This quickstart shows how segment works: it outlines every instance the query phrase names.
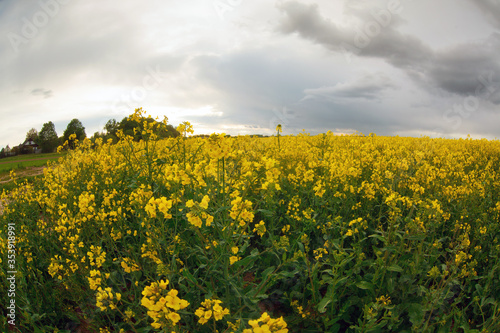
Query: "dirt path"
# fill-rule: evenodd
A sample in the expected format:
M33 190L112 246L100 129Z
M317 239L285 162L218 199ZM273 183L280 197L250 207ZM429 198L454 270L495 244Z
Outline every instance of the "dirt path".
M17 177L35 176L43 174L43 169L44 171L45 166L40 166L42 167L29 167L25 169L21 169L15 170L15 173ZM10 175L6 175L1 177L0 178L0 184L11 182Z

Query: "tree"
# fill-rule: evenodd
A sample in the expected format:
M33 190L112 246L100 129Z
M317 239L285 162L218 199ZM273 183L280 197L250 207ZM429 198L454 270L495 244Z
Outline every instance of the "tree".
M119 125L115 119L110 119L108 121L104 127L104 130L105 128L107 134L110 135L115 136L117 131L119 127Z
M95 131L92 137L90 137L91 142L94 143L95 143L97 139L102 139L104 141L106 138L106 134L103 132L101 132L97 131L96 133Z
M75 118L68 124L66 129L63 134L63 139L64 141L68 141L73 148L73 140L70 140L70 135L75 134L77 140L82 141L86 138L85 128L79 120Z
M44 124L41 130L38 134L38 143L42 149L42 152L46 153L54 151L58 145L58 137L55 128L54 124L50 121Z
M119 128L120 124L114 119L109 119L105 125L104 127L104 131L105 132L101 133L104 142L107 142L110 138L114 144L118 141L117 132L120 127Z
M144 128L144 120L148 123L155 122L154 133L160 138L176 137L181 134L170 124L165 125L164 123L156 121L152 118L143 118L139 121L134 120L124 117L121 122L117 124L117 129L122 130L124 134L134 137L134 141L139 141L142 136L142 132Z
M34 128L32 128L27 132L25 141L30 140L30 139L37 143L38 143L38 131Z

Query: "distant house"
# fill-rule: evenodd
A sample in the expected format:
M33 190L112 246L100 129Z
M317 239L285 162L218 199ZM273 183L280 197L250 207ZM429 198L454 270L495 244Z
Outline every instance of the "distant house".
M19 146L19 150L21 154L40 153L41 153L41 149L38 144L36 144L34 140L30 138L27 138L25 142L20 145Z
M8 144L4 149L4 153L6 157L14 155L14 154Z

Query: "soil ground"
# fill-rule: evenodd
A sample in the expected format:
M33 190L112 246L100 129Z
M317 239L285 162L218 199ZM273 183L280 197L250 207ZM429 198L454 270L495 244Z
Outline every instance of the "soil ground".
M36 176L42 174L43 174L43 170L46 166L43 166L39 167L28 167L24 169L21 169L15 170L16 176L19 177ZM11 181L9 173L8 175L4 175L0 176L0 184L5 183L7 183Z

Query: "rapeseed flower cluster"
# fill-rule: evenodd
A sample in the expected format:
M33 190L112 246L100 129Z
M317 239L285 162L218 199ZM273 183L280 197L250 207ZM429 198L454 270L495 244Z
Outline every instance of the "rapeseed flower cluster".
M243 227L249 223L253 221L254 215L252 211L252 203L248 200L244 200L239 196L232 200L231 203L230 217L238 223L240 227Z
M208 205L210 201L209 196L205 195L199 203L195 202L191 199L186 202L186 207L191 209L190 212L186 213L186 217L189 222L194 226L201 229L204 219L206 227L210 227L212 223L214 218L209 214L205 211L208 209Z
M303 318L305 318L311 315L312 314L308 311L304 311L304 310L303 306L299 305L299 304L298 300L295 300L291 302L291 305L299 315Z
M247 323L253 328L249 329L244 329L242 333L288 333L287 324L282 317L275 319L271 318L265 311L258 320L251 320Z
M106 311L107 307L111 310L112 310L116 309L117 301L118 303L121 299L121 294L119 293L114 293L112 292L112 288L108 287L104 289L103 289L99 286L96 295L96 306L102 311Z
M195 311L195 315L199 317L198 321L201 325L205 324L213 317L215 321L219 321L223 319L223 317L230 313L229 309L221 307L222 302L221 300L213 299L205 299L201 304L201 306Z
M175 289L170 289L167 293L168 280L161 280L158 282L154 282L144 288L142 293L143 297L140 304L148 309L147 315L155 321L150 325L156 329L174 326L181 320L181 317L177 311L184 309L189 305L189 302L178 297L178 291Z
M132 259L128 258L123 258L122 263L121 261L121 266L124 270L127 274L128 273L141 270L140 269L140 268Z
M91 276L87 277L89 283L90 289L95 290L96 290L99 288L100 288L102 281L102 276L100 271L98 270L92 270L90 271L90 275ZM109 273L107 273L107 277L109 277Z
M144 209L147 213L149 217L154 218L158 217L157 216L157 212L161 213L165 219L169 219L173 217L172 216L169 212L169 211L172 207L172 200L167 200L167 198L163 197L160 198L151 198L146 205Z
M90 248L91 251L87 252L87 255L89 259L90 263L91 266L95 266L97 268L101 268L104 262L105 262L106 252L102 251L102 247L98 246L91 245Z
M256 224L253 230L253 232L257 233L261 238L265 233L266 231L267 230L265 226L265 222L264 221L261 221L257 224Z

